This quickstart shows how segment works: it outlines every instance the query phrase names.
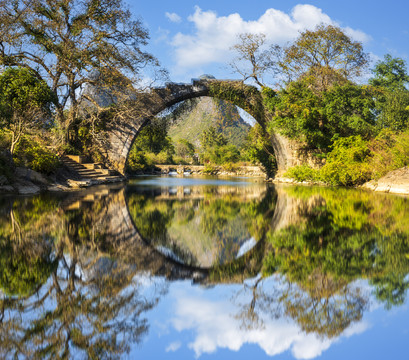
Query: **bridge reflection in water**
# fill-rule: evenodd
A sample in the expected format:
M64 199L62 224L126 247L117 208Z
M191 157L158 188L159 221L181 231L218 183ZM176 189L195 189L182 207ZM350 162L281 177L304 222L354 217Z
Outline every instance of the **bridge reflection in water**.
M141 181L127 187L115 186L98 188L74 194L57 196L45 195L29 198L3 198L0 204L0 285L1 289L0 316L0 356L7 359L16 356L32 358L78 357L111 358L126 353L148 333L147 315L167 293L171 281L191 279L196 285L243 284L246 301L241 297L235 305L237 318L245 329L263 328L266 317L287 317L293 319L303 331L327 338L337 337L352 324L360 321L372 296L389 308L405 303L408 285L409 223L408 199L345 190L275 187L258 184L244 186L240 183L215 186L204 184L200 186L149 186ZM264 285L271 275L276 276L276 287ZM370 284L362 288L358 279L364 279ZM146 283L156 283L147 293Z

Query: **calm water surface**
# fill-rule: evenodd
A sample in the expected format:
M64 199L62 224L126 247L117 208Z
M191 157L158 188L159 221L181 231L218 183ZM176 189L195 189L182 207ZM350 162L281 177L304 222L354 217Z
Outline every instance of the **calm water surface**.
M364 359L408 359L409 317L408 305L409 269L409 198L342 189L278 186L243 178L226 179L179 177L140 177L127 184L94 188L79 193L20 197L0 197L0 358L46 358L193 359Z

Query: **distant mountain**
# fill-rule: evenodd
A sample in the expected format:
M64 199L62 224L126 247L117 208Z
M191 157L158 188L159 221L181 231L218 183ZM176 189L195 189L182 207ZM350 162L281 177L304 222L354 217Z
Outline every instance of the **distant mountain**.
M248 123L243 120L235 106L227 102L208 97L202 97L197 100L197 104L189 111L181 114L173 123L170 127L168 133L171 138L175 141L183 138L188 140L193 143L196 147L200 147L200 136L202 132L212 126L216 128L217 131L222 133L228 142L240 147L244 144L247 135L251 127Z

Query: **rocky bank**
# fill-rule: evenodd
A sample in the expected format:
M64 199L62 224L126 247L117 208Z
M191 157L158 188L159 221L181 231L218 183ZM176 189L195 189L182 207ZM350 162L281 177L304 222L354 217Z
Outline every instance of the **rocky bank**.
M378 180L372 180L362 185L362 188L378 192L383 192L392 193L396 194L409 195L409 167L404 167L390 172Z

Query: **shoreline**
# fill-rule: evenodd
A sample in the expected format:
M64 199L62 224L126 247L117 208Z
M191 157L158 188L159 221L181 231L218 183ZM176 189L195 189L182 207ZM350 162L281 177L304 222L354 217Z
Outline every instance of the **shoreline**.
M293 185L300 186L320 186L329 187L330 185L320 182L315 182L307 181L299 182L293 179L279 176L272 178L266 178L265 173L261 171L260 167L254 166L242 166L234 171L227 171L221 167L215 167L215 171L211 173L203 171L206 166L172 165L159 165L157 171L143 171L112 180L83 179L74 179L66 173L62 175L62 179L57 181L58 175L53 179L48 178L44 175L26 168L17 168L15 172L15 177L11 185L4 175L0 175L0 195L34 195L46 192L74 192L99 185L116 184L120 183L143 176L156 176L167 175L180 177L183 176L199 176L236 177L240 177L260 179L268 183ZM356 187L350 187L367 191L388 193L396 195L400 195L409 196L409 167L405 167L390 172L378 180L371 180L364 184ZM191 170L187 174L186 170Z

